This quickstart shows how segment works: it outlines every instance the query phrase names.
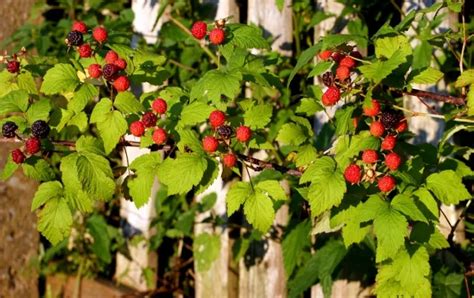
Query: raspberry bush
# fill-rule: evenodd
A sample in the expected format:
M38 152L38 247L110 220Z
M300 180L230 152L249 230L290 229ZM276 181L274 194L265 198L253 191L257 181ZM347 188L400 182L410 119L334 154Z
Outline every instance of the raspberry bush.
M375 293L381 296L431 296L438 253L456 248L452 238L445 239L438 228L441 204L465 204L473 197L466 181L474 176L472 171L464 162L473 150L455 145L448 140L458 131L474 129L474 70L458 70L454 79L431 65L430 49L448 47L444 43L427 39L424 47L413 48L406 33L410 25L409 16L396 26L385 25L369 39L364 34L328 35L302 51L293 67L286 66L292 61L273 53L258 26L184 20L172 16L170 21L193 52L200 48L199 57L190 58L179 51L170 50L168 58L147 47L131 49L129 40L105 26L76 21L64 36L67 57L41 60L23 50L3 57L4 69L0 74L0 111L3 141L20 143L21 147L14 150L0 176L6 180L20 167L29 178L39 181L40 185L32 203L32 210L38 213L38 229L54 246L69 237L76 213L86 214L124 195L140 207L148 202L155 178L163 185L159 195L160 204L170 204L167 197L188 204L187 198L203 193L217 178L222 168L222 178L227 181L239 178L231 186L226 198L228 221L237 221L241 214L251 226L251 236L241 241L271 237L276 211L284 204L290 205L290 224L284 229L282 243L290 296L297 296L319 280L328 294L337 265L357 247L365 247L373 257L371 268L376 268ZM444 119L447 129L437 145L411 143L413 134L407 130L407 120L422 115L403 107L403 94L445 102L443 114L425 115ZM149 241L158 248L166 237L184 237L191 234L191 228L183 228L182 217L210 209L203 205L193 206L174 218L159 223L164 230ZM148 148L152 151L125 165L117 162L125 146ZM317 135L312 123L315 112L337 110ZM442 79L448 84L451 96L425 91ZM179 57L191 64L200 63L200 74L194 74L188 69L175 69ZM157 91L135 94L130 88L146 82L160 87ZM261 174L249 179L241 179L249 168ZM263 160L252 157L256 151L264 151L267 157ZM419 11L410 16L422 18L430 11ZM312 233L318 234L316 245L310 241ZM317 269L326 262L334 262L326 269ZM242 245L238 254L244 255L248 246ZM414 89L419 84L426 86L426 90ZM209 245L215 242L195 239ZM221 218L210 218L217 225ZM290 186L284 191L282 180ZM312 85L313 77L321 83Z

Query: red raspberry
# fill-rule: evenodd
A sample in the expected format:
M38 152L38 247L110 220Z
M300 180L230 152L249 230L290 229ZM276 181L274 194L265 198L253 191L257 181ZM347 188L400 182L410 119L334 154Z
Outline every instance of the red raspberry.
M322 97L322 101L323 105L328 106L332 106L336 104L339 101L340 97L340 92L338 88L334 86L330 86L325 92Z
M20 164L24 162L26 158L26 157L23 152L19 149L16 149L11 152L12 159L15 163Z
M153 133L152 138L155 144L160 145L165 143L167 139L167 135L166 131L162 128L156 128Z
M215 110L211 112L209 117L209 121L212 127L215 128L220 126L224 124L226 119L226 115L221 111L219 110Z
M87 58L92 56L92 49L90 45L88 44L83 44L77 48L79 55L82 58Z
M339 66L345 66L349 68L349 69L354 67L356 64L356 63L351 57L345 56L344 59L343 57L339 63Z
M368 164L376 163L378 159L378 153L374 150L368 149L363 152L362 157L363 162L367 163Z
M371 101L371 105L369 106L364 106L363 109L364 115L368 116L369 117L373 117L379 114L380 112L380 104L377 100L373 99Z
M384 134L385 130L384 126L383 125L380 121L375 121L371 123L370 128L370 132L373 136L377 137L381 137Z
M223 156L223 163L226 167L230 168L234 167L237 161L236 155L232 153L228 153Z
M358 165L352 164L346 168L344 172L344 176L346 180L347 181L352 184L356 184L360 182L361 178L361 169Z
M345 56L337 52L334 52L331 57L332 57L333 60L338 63L342 60Z
M378 179L378 188L383 192L388 192L392 190L396 185L396 181L392 176L388 175L386 176L384 176Z
M318 55L318 57L322 60L327 60L332 56L333 52L330 50L325 50L321 52Z
M105 61L109 64L114 64L115 61L120 58L119 57L118 54L114 51L113 50L109 50L106 54L105 57Z
M219 144L218 140L214 137L210 136L205 136L202 142L204 150L209 153L212 153L216 151L219 145Z
M137 137L142 137L145 131L145 125L140 121L135 121L131 123L129 129L132 134L133 135Z
M215 45L219 45L223 43L225 38L225 32L223 29L219 28L215 28L210 32L209 37L209 39L211 43Z
M127 62L123 59L120 58L118 59L114 62L114 66L115 64L120 70L124 70L127 66Z
M341 81L343 81L350 77L350 69L348 67L344 66L339 66L336 70L336 78L337 78Z
M191 32L193 36L197 39L201 40L202 39L206 36L207 32L207 25L205 22L201 21L198 21L194 23L191 29Z
M89 76L93 78L99 78L102 74L101 66L98 64L91 64L90 66L89 64L88 70Z
M384 150L389 150L387 151L393 150L396 144L397 139L395 135L387 135L383 140L381 144L381 149Z
M408 128L408 124L406 119L405 119L401 121L400 121L395 128L396 131L400 133L406 131Z
M167 104L165 100L161 98L158 98L154 100L152 104L152 109L158 114L162 114L166 113L167 109Z
M108 37L108 35L107 30L103 27L97 27L93 30L92 35L93 37L97 42L102 43L106 41Z
M33 137L26 140L25 145L26 152L31 155L35 154L40 151L41 146L41 142L39 138Z
M16 60L11 60L7 62L7 71L14 74L14 73L18 73L20 70L20 62Z
M129 88L130 84L129 79L125 76L119 76L113 83L114 88L119 92L125 91Z
M77 31L82 33L85 34L87 33L87 27L85 23L81 21L75 21L72 26L71 32L72 31Z
M391 152L385 156L385 164L390 170L395 171L398 169L401 163L401 158L397 153L393 152Z
M241 142L246 142L250 139L252 135L252 131L249 127L245 126L242 125L236 129L236 139Z
M150 112L146 112L142 117L142 119L141 120L145 127L151 127L155 126L157 121L157 117L154 113Z

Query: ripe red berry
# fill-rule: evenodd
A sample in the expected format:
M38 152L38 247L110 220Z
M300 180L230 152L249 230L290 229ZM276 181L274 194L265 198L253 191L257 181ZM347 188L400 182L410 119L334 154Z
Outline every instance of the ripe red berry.
M8 72L13 73L18 73L20 70L20 62L16 60L11 60L7 62L7 68Z
M85 34L87 33L87 27L85 23L81 21L75 21L72 26L71 32L72 31L77 31L82 33Z
M346 56L340 60L339 65L340 66L345 66L349 68L349 69L354 67L356 64L356 62L350 57Z
M220 126L224 124L226 119L226 115L221 111L219 110L215 110L211 112L209 117L209 121L212 127L215 128Z
M92 49L90 45L88 44L83 44L77 48L79 55L82 58L87 58L92 56Z
M31 155L35 154L40 151L41 146L41 142L39 138L33 137L31 137L25 141L25 148L27 153Z
M408 124L406 119L405 119L401 121L400 121L395 128L396 131L400 133L406 131L408 128Z
M358 165L352 164L346 168L344 172L344 176L346 180L347 181L352 184L356 184L360 182L361 178L361 169Z
M242 125L236 129L236 139L241 142L245 143L246 142L250 139L252 135L252 131L248 126L244 126Z
M145 113L144 113L141 120L145 127L152 127L156 125L157 120L157 116L152 112L147 112Z
M385 130L384 126L383 125L380 121L375 121L371 123L370 128L370 132L373 136L377 137L381 137L384 134Z
M162 128L156 128L153 133L152 138L155 144L160 145L165 143L167 139L167 135L166 131Z
M223 43L225 38L225 32L223 29L219 28L215 28L210 32L209 37L209 39L211 43L215 45L219 45Z
M378 188L383 192L388 192L392 190L396 185L396 181L392 176L388 175L386 176L384 176L378 179Z
M207 25L205 22L201 21L198 21L194 23L191 29L191 32L193 36L197 39L202 39L206 36L207 32Z
M321 52L318 55L318 57L322 60L327 60L332 56L333 52L330 50L325 50Z
M93 30L92 35L93 37L97 42L102 43L106 41L108 37L108 35L107 30L103 27L97 27Z
M380 104L377 100L373 99L371 101L371 105L367 106L364 106L363 109L364 115L368 116L369 117L373 117L379 114L381 109Z
M363 162L369 164L376 163L378 159L378 155L377 151L370 149L368 149L363 152L362 157Z
M133 135L137 137L142 137L145 131L145 125L140 121L135 121L131 123L129 129L132 134Z
M330 106L334 105L339 101L340 97L340 92L338 88L334 86L330 86L325 92L322 97L322 101L323 105L328 106Z
M15 163L20 164L24 162L26 158L26 157L23 152L19 149L16 149L11 152L12 159Z
M204 150L209 153L212 153L216 151L218 147L219 143L217 139L215 137L209 136L204 137L204 138L202 142Z
M130 84L129 79L125 76L119 76L113 83L114 88L119 92L125 91L129 88Z
M401 158L397 153L393 152L391 152L385 156L385 164L390 170L395 171L398 169L401 163Z
M397 139L395 135L387 135L383 140L381 144L381 149L384 150L389 150L387 151L393 150L396 144Z
M105 61L109 64L114 64L115 61L120 58L119 57L118 54L114 51L113 50L109 50L106 54L105 57Z
M223 163L226 167L230 168L234 167L237 161L236 155L232 153L228 153L223 156Z
M337 78L341 81L343 81L350 77L350 69L348 67L344 66L339 66L336 70L336 78Z
M114 66L115 65L121 70L125 70L125 69L127 66L127 62L123 59L120 58L118 59L114 62Z
M152 104L152 109L158 114L162 114L166 113L167 109L167 104L165 100L161 98L158 98L154 100Z
M333 52L332 56L331 56L334 61L338 63L342 60L345 56L340 53L336 52Z
M102 74L102 70L100 65L98 64L91 64L90 66L89 64L88 70L89 76L93 78L99 78Z

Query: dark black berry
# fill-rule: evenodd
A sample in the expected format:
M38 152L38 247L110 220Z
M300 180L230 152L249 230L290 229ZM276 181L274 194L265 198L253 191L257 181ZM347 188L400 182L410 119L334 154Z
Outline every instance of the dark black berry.
M50 131L50 129L48 125L45 121L41 120L38 120L33 123L31 128L33 136L37 137L38 138L46 138L48 135Z
M398 123L403 119L403 115L397 111L393 110L385 110L387 111L383 111L381 117L381 121L383 125L386 129L390 129L395 128Z
M233 132L232 127L231 127L227 125L222 125L217 128L217 130L218 134L224 139L229 139L231 136Z
M157 121L157 117L154 113L150 112L146 112L142 117L142 121L146 128L147 127L151 127L155 126Z
M113 80L116 76L118 72L118 67L113 64L105 64L102 69L102 73L104 78L107 80Z
M332 72L327 72L322 75L322 81L324 85L328 86L328 87L333 85L335 80L334 75Z
M72 31L68 33L67 37L67 41L68 45L77 46L79 46L83 44L83 35L81 32L77 31Z
M7 62L7 68L8 72L13 73L18 73L20 69L20 62L16 60L12 60Z
M14 122L8 121L4 123L2 127L2 132L3 136L7 138L11 138L15 137L15 132L18 128L18 127Z

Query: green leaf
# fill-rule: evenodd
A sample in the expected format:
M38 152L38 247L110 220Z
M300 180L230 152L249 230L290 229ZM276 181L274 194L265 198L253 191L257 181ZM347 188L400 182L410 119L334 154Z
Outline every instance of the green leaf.
M474 84L474 69L471 69L464 71L458 78L455 83L455 87L457 88L464 87L469 85Z
M112 261L112 257L110 249L111 244L111 240L108 234L108 226L104 218L105 217L95 214L88 218L86 225L89 232L92 236L94 240L91 246L93 253L102 261L108 264Z
M91 84L83 84L74 94L73 98L69 101L68 106L67 105L68 110L74 111L76 114L82 112L89 102L99 95L99 91L97 87ZM121 94L120 92L119 95Z
M0 100L0 115L17 112L26 112L29 103L28 101L29 97L28 93L24 90L14 90L4 96Z
M31 73L27 71L26 71L19 74L18 73L17 79L18 87L23 90L27 91L30 94L34 94L34 95L38 94L36 83Z
M380 140L370 135L369 131L364 131L357 135L353 136L344 135L339 137L336 145L335 152L335 158L337 162L340 167L345 169L350 163L352 158L358 155L362 151L368 149L372 149L377 150L380 145Z
M208 233L202 233L195 237L193 244L193 249L194 257L196 264L196 270L199 272L204 272L210 269L214 261L219 257L221 248L221 241L219 235L212 235Z
M371 64L363 65L359 67L359 69L363 76L371 81L376 84L380 83L384 79L390 75L396 69L402 64L406 62L406 57L404 53L400 50L395 52L392 57L384 61L378 60Z
M19 88L17 84L16 83L16 75L9 73L6 69L2 69L4 70L0 72L0 97L2 97L14 90L18 90Z
M152 153L143 155L134 160L129 167L136 173L132 177L128 182L128 186L130 190L130 193L137 208L139 208L147 203L152 194L152 187L157 175L158 168L161 163L162 159L161 154L157 152Z
M296 157L296 167L300 167L308 165L317 159L318 155L318 153L316 149L313 145L305 145L301 147L300 148Z
M307 116L313 116L316 112L321 111L325 110L324 109L319 102L319 101L313 98L302 98L296 110L296 113L301 114L303 114Z
M444 75L442 72L436 69L429 67L427 68L422 70L415 74L413 78L411 79L409 83L412 84L433 84L439 81Z
M469 90L467 94L467 102L468 112L467 110L468 116L474 116L474 84L471 84Z
M309 235L311 231L311 221L307 219L298 224L298 225L289 231L284 237L282 244L283 258L285 270L287 276L291 276L293 272L297 265L301 263L301 256L304 248L311 245L310 239Z
M377 237L378 241L376 255L376 262L380 262L392 257L396 254L403 245L407 230L408 224L406 218L398 211L386 204L387 208L380 209L374 220L374 231Z
M27 159L22 165L23 171L26 176L32 179L39 181L49 181L55 179L55 174L50 164L45 160L36 156L34 156Z
M61 179L63 183L65 191L65 197L68 202L73 208L77 209L82 212L88 212L92 211L92 207L93 201L88 192L84 188L79 178L77 171L77 162L79 154L70 154L61 160L60 168L62 175Z
M227 215L230 216L240 208L240 207L245 201L253 192L250 183L246 182L239 181L234 184L233 185L228 192L226 198L227 211Z
M250 195L247 199L244 204L244 213L249 223L255 228L265 234L271 226L274 220L275 216L275 212L272 200L261 192L257 192Z
M29 123L31 124L38 120L42 120L46 121L48 120L51 107L49 99L41 99L33 104L29 107L26 113L26 117Z
M84 152L78 155L76 163L77 171L77 175L84 189L93 196L101 200L108 200L113 196L115 189L115 183L110 165L108 160L101 156L93 153Z
M428 221L427 219L424 215L419 209L417 205L415 203L414 199L407 195L403 194L397 194L393 199L391 203L391 206L395 209L399 211L407 216L411 219L415 221L429 222Z
M62 184L58 181L49 181L51 182L46 182L41 184L38 188L32 201L31 211L33 211L42 206L46 203L53 198L61 198L63 195L63 189Z
M75 147L77 152L82 153L86 152L93 153L99 155L105 155L102 142L96 138L91 136L87 136L83 135L76 141L76 145Z
M346 135L349 131L354 130L354 126L353 124L352 117L353 113L356 108L356 106L345 106L345 107L336 111L336 116L335 114L336 122L336 127L335 134L339 136L340 135Z
M346 191L346 184L342 172L338 169L334 160L329 157L323 157L316 160L304 173L300 180L300 184L310 181L312 182L308 193L308 198L311 208L311 215L314 217L319 215L334 206L338 206L341 202Z
M205 102L210 101L217 104L221 102L223 95L233 100L241 91L241 86L242 74L237 71L227 72L220 70L210 70L195 84L191 91L190 96L191 100L204 98Z
M200 140L199 140L197 135L193 130L189 129L183 129L178 131L179 137L179 141L177 144L179 151L184 152L185 152L187 147L188 148L190 149L194 152L202 154L204 151Z
M432 174L426 178L427 188L433 192L437 199L446 204L458 204L460 201L470 199L471 196L463 184L461 179L454 171L450 170L447 170Z
M5 181L8 179L15 173L19 166L20 165L12 161L11 154L10 154L4 167L0 174L0 181Z
M389 59L395 56L402 57L404 58L412 54L412 48L410 45L407 37L402 35L398 35L396 36L392 36L388 37L380 38L375 41L375 53L377 58L385 58Z
M115 107L120 111L125 114L128 114L137 113L144 110L144 108L141 103L137 100L134 94L128 91L124 91L126 92L122 92L118 93L114 101L114 107Z
M324 61L323 62L317 63L308 76L309 78L315 76L317 76L327 71L332 67L333 63L334 62Z
M448 273L447 270L440 270L434 274L433 283L433 297L446 298L455 298L462 297L462 291L464 283L464 275L460 273L454 272Z
M248 110L245 112L244 117L245 125L246 125L253 129L263 128L270 122L272 115L273 109L271 105L265 105L261 104L263 105L257 105L252 107Z
M196 101L186 106L185 105L181 113L181 119L179 123L180 126L194 125L203 122L208 119L209 115L214 109L214 108L202 102Z
M40 91L45 94L48 95L60 93L71 92L78 86L80 82L76 73L76 70L69 64L59 63L52 68L48 70L44 77L44 79Z
M283 125L280 129L277 137L276 140L286 145L299 145L305 141L306 141L307 137L304 130L303 129L300 125L292 123L288 123Z
M310 62L321 49L322 47L322 43L316 43L316 44L307 49L301 53L301 54L298 58L297 63L293 70L292 70L288 79L287 87L289 87L291 82L297 73Z
M255 187L255 191L259 191L275 200L286 200L287 196L283 188L278 181L274 180L266 180L261 182L259 182Z
M269 44L265 38L263 38L262 29L254 25L234 24L229 24L228 27L231 32L230 40L229 41L229 45L234 45L241 48L248 49L253 49L251 48L260 49L269 49Z
M168 188L168 195L179 194L183 194L188 192L200 182L207 167L207 160L201 155L194 153L186 153L180 155L175 159L167 158L158 169L158 176L161 183L165 184Z
M38 229L53 245L57 244L69 235L72 223L72 215L70 210L67 204L65 199L61 197L54 197L49 200L45 205L43 209L39 212Z

